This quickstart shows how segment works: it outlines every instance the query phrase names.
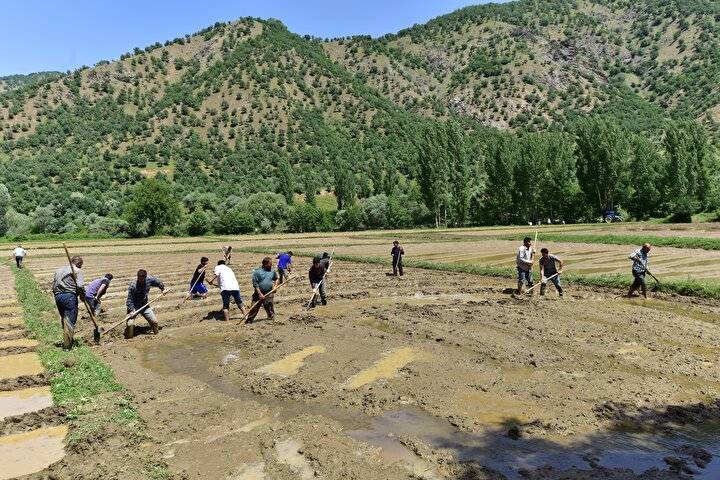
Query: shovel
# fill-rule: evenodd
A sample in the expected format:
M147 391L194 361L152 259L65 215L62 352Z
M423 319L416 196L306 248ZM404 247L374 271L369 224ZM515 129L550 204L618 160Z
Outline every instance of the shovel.
M93 337L94 342L97 346L100 342L100 331L93 310L89 305L83 295L83 302L94 326ZM76 287L79 287L75 271L75 267L72 263L71 257L68 249L65 243L63 243L63 247L65 251L70 267L71 274Z
M148 307L157 300L165 296L170 290L166 289L159 295L153 299L149 301L144 305L140 308L135 311L136 316L138 314ZM134 315L128 314L124 319L114 324L108 328L102 330L102 334L106 334L118 327L120 325L128 321Z

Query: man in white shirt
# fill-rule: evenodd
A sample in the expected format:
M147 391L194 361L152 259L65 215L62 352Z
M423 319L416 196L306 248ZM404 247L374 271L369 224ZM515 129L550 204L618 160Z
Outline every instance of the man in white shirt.
M517 295L521 295L523 293L522 289L525 282L529 288L531 288L533 285L532 271L534 250L532 247L532 242L530 237L525 237L523 241L523 245L519 248L516 259L518 278L518 282Z
M17 268L22 268L22 264L25 256L27 255L27 251L20 245L19 245L14 249L13 254L16 262Z
M220 288L223 305L223 313L225 322L229 320L229 314L230 300L232 298L240 310L241 314L245 316L245 311L240 293L239 285L233 270L227 266L225 260L219 260L214 270L214 277L208 282L215 285L215 279L219 280L217 284Z

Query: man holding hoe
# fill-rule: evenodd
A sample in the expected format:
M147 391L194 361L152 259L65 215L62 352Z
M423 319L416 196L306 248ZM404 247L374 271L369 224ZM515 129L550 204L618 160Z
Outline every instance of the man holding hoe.
M631 254L628 258L633 261L632 269L632 273L634 280L628 293L628 297L633 297L635 292L640 289L644 298L647 299L647 293L645 277L649 272L648 268L649 254L652 246L648 243L644 243L642 247Z
M145 305L149 302L148 297L149 292L152 287L158 287L163 293L165 289L164 284L158 279L147 275L147 270L141 269L137 271L137 279L129 284L126 304L127 308L128 318L125 331L125 337L129 339L134 336L134 327L136 315L141 315L146 319L154 334L159 334L159 325L156 317L152 309Z
M279 253L276 257L277 261L277 270L279 277L279 282L282 283L286 281L292 269L292 260L293 252L289 251L284 253Z
M75 326L77 322L79 302L77 297L84 298L85 292L83 285L84 281L81 269L83 265L83 260L80 256L75 256L70 259L70 265L66 265L57 269L54 275L52 287L56 305L61 318L61 322L63 329L63 348L67 350L72 349Z
M278 277L278 273L272 270L272 261L271 257L265 257L262 261L261 267L254 270L252 276L252 283L254 290L252 298L253 303L257 305L248 312L247 316L246 323L252 323L259 311L261 306L265 309L268 320L272 320L274 316L274 294L270 292L275 288Z
M238 282L232 269L226 265L225 260L219 260L214 270L214 277L208 282L214 286L215 279L219 280L217 284L221 291L222 304L224 320L229 322L229 316L230 300L232 299L238 307L243 317L246 313L245 312Z
M532 273L534 250L532 246L532 241L530 237L525 237L523 241L523 245L519 247L516 259L518 278L518 285L516 293L518 295L522 295L524 282L529 288L533 288L533 282Z
M541 257L539 261L541 278L540 295L544 297L548 281L552 282L561 298L563 295L563 290L560 281L560 273L562 272L563 264L562 260L558 257L549 253L548 248L541 248Z
M392 247L391 251L393 270L393 275L398 276L403 276L403 267L402 258L404 255L404 249L400 246L399 241L395 240Z

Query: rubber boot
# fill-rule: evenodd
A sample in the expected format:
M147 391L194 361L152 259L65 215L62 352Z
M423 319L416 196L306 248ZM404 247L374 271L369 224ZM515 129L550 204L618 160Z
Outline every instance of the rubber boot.
M559 297L563 297L563 289L560 287L557 288L557 289Z
M544 296L547 286L546 284L541 284L540 289L540 296Z
M132 339L134 336L134 325L129 323L128 323L125 328L124 335L125 339Z
M74 329L63 319L62 324L63 322L63 348L67 350L71 349L73 345Z
M156 322L152 322L151 321L150 326L154 335L157 335L159 332L159 324Z

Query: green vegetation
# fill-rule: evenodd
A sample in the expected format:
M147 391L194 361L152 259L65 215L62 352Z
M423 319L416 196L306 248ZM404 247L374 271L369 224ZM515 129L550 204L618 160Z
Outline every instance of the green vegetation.
M69 351L64 351L58 343L62 338L62 329L55 315L55 306L45 293L41 291L29 270L13 268L15 275L15 285L23 312L25 323L32 336L40 342L38 353L43 365L51 375L51 390L56 404L67 408L72 425L68 440L69 445L73 445L92 438L105 429L121 426L132 432L132 436L138 436L137 428L141 421L131 401L123 391L122 387L115 379L111 369L95 357L90 348L82 344Z
M611 234L573 234L543 233L540 237L542 241L553 241L558 242L627 245L639 246L646 242L648 242L655 246L713 250L720 250L720 239L714 238L671 236L641 235ZM514 240L521 241L524 235L504 235L496 238L507 240Z
M720 75L720 6L711 0L659 1L594 0L583 2L521 0L466 8L416 27L377 39L365 36L328 40L293 35L280 22L245 18L232 23L218 23L197 33L125 54L120 59L29 84L0 95L0 184L0 234L18 237L31 234L145 235L345 230L528 223L540 220L594 221L607 209L621 209L635 218L668 217L673 221L688 221L695 214L720 209L720 172L717 150L719 94L714 87Z

